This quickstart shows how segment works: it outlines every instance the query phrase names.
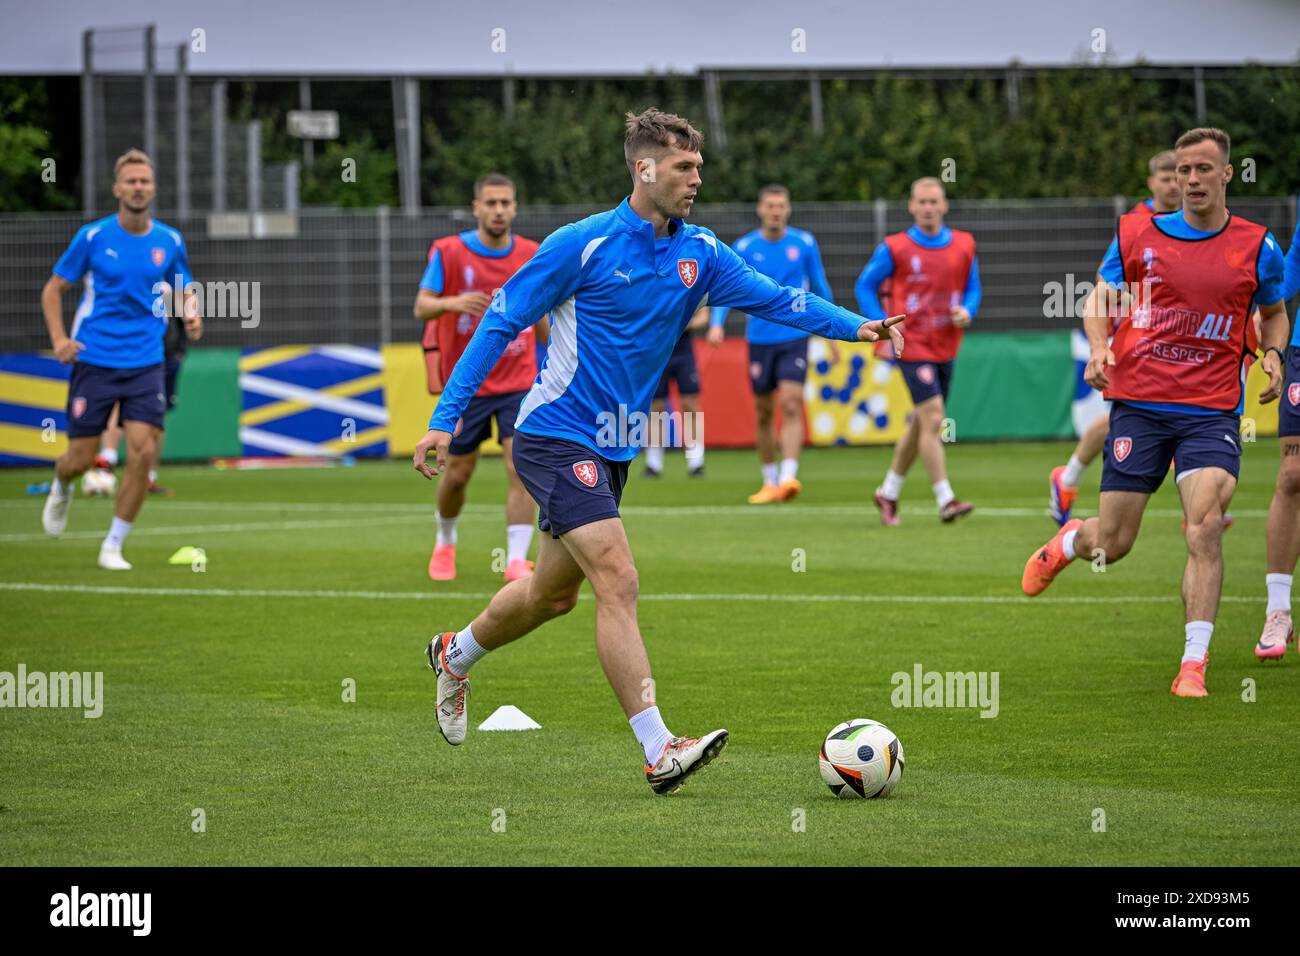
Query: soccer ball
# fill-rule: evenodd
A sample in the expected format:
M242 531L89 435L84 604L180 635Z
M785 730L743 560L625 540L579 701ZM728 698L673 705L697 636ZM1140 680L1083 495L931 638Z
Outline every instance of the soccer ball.
M114 496L116 489L116 477L112 471L104 468L92 468L84 474L82 481L82 491L84 496L95 497L100 496L109 497Z
M900 780L904 769L904 752L900 741L890 729L877 721L858 718L837 725L826 736L819 755L819 766L822 779L837 797L849 799L862 798L870 799L888 796Z

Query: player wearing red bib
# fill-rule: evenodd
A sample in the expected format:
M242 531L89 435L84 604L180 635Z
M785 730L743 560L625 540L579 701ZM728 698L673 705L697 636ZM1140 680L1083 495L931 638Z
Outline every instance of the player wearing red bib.
M496 293L533 254L539 244L510 231L517 209L514 183L502 174L487 174L476 183L472 211L478 223L477 228L434 241L414 307L414 316L425 323L423 339L429 393L439 394ZM466 499L466 489L477 464L480 444L491 436L491 423L495 417L508 481L506 506L507 538L505 580L529 577L532 568L527 556L533 533L534 504L515 473L511 451L515 422L523 398L538 374L535 343L545 342L550 328L546 317L517 334L468 405L463 416L464 426L451 443L447 470L437 488L436 542L429 564L428 575L435 581L453 580L456 574L457 521Z
M1067 464L1053 469L1049 477L1049 507L1053 517L1060 526L1070 520L1072 507L1077 495L1077 485L1084 471L1101 452L1107 435L1110 409L1108 403L1083 432ZM1165 150L1152 157L1148 163L1149 175L1146 184L1152 196L1135 205L1126 215L1147 219L1157 215L1166 215L1179 209L1182 201L1176 170L1175 153L1171 150Z
M971 234L944 225L948 204L941 181L928 176L913 182L908 206L916 224L905 232L888 235L875 251L854 286L862 314L874 320L907 309L909 333L906 359L895 360L904 376L914 405L906 430L895 446L893 460L881 487L876 490L875 499L884 525L898 525L898 503L904 479L919 453L928 473L942 522L950 522L974 509L971 504L956 499L947 476L942 433L954 362L964 334L978 308L981 296L975 241ZM879 291L886 282L889 288L890 309L880 303Z
M1091 351L1085 379L1113 401L1097 518L1071 520L1027 561L1021 583L1025 594L1036 596L1077 556L1114 563L1132 550L1149 496L1161 486L1172 459L1185 518L1188 559L1181 588L1186 612L1184 653L1170 691L1181 697L1206 697L1205 668L1223 583L1222 520L1236 486L1240 455L1240 416L1244 403L1247 326L1255 304L1261 313L1262 367L1271 382L1259 400L1277 400L1283 381L1279 355L1289 329L1281 290L1283 259L1277 243L1264 227L1228 213L1225 190L1233 175L1226 132L1205 127L1184 132L1175 145L1183 211L1145 220L1123 215L1099 273L1101 281L1085 304L1085 324ZM1108 339L1110 314L1124 315L1110 345Z

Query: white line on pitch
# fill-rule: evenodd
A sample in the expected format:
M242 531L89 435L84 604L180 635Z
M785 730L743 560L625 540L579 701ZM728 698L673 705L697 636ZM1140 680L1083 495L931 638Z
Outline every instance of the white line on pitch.
M639 602L736 601L750 603L957 604L1011 604L1029 606L1052 604L1060 605L1157 604L1180 603L1181 597L1173 595L1061 596L1030 598L1012 595L914 595L697 593L640 594ZM48 584L37 582L0 582L0 591L23 591L52 593L129 595L175 597L283 598L382 600L489 600L495 592L379 591L360 590L294 589L169 588L65 584ZM1225 603L1263 603L1263 596L1225 595L1221 600ZM584 592L579 599L590 600L591 596Z
M407 516L371 517L347 519L312 521L268 521L206 525L147 527L131 530L132 537L239 532L252 531L256 532L358 527L368 527L380 524L406 524L411 521ZM14 542L44 540L51 540L44 532L0 534L0 541ZM60 539L92 539L101 537L105 534L102 530L66 532Z

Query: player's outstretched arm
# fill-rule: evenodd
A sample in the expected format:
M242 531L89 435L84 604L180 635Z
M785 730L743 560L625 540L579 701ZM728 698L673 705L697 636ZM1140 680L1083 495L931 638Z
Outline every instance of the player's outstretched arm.
M845 341L875 341L883 334L889 334L898 354L903 350L903 337L898 326L904 317L896 315L888 325L883 321L871 321L805 290L781 286L752 268L724 243L715 242L719 260L710 281L710 305L737 308L749 314L827 338Z
M1100 279L1085 301L1083 323L1090 349L1090 357L1085 370L1085 380L1091 387L1102 390L1109 388L1110 382L1105 369L1115 364L1115 358L1109 344L1110 315L1118 313L1123 297L1120 292Z

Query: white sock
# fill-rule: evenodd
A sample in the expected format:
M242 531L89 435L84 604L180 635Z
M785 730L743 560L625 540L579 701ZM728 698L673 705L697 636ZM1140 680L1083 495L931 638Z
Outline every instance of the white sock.
M457 527L458 517L445 518L440 514L436 514L437 530L436 542L438 546L457 544Z
M1072 454L1061 479L1063 485L1070 487L1077 487L1079 480L1087 465L1079 461L1077 455Z
M1206 657L1214 627L1213 622L1203 621L1186 622L1185 629L1185 648L1182 661L1201 661Z
M1065 534L1062 540L1062 549L1065 556L1068 560L1074 560L1077 556L1074 548L1075 540L1079 529L1069 531Z
M895 501L899 499L903 485L905 476L898 475L891 468L887 473L881 487L881 492L884 497Z
M664 466L665 454L663 446L650 446L646 448L646 466L650 469L657 472L662 472Z
M798 459L792 458L786 458L781 461L779 477L781 482L783 482L796 479L799 464Z
M941 509L956 498L948 480L945 479L931 485L939 508Z
M653 706L632 717L629 722L636 737L643 750L647 766L653 767L672 738L672 735L665 725L657 706Z
M687 446L685 450L685 458L689 469L694 469L699 467L704 464L705 447L701 441L697 443Z
M475 641L472 632L472 625L467 625L464 629L457 633L444 649L446 664L454 675L463 677L468 674L471 667L489 651Z
M513 524L507 526L507 561L511 562L517 560L526 559L533 535L533 524Z
M1291 609L1291 592L1293 580L1293 575L1275 574L1266 574L1266 584L1268 595L1267 614L1276 611L1285 611L1289 613Z
M118 451L116 447L102 448L99 454L111 467L115 467L118 463Z
M778 467L776 463L763 463L761 467L764 485L774 485L778 484Z
M53 478L51 484L51 492L57 497L67 497L71 489L69 483L64 483L56 474Z
M149 469L148 474L148 481L151 483L156 482L158 472L154 469Z
M132 526L132 522L127 521L114 517L111 524L110 529L101 547L120 550Z

